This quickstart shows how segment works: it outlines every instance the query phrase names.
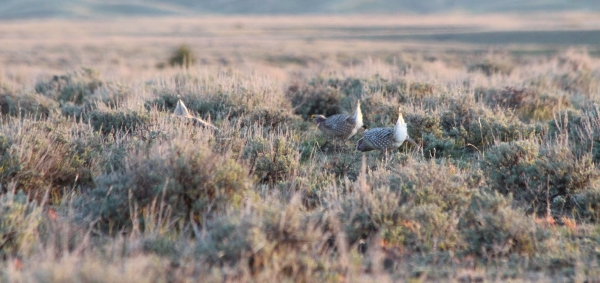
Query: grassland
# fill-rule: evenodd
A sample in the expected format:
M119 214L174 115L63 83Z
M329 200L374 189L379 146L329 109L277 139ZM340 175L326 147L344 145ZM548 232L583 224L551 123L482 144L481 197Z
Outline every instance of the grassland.
M511 281L516 282L597 282L600 278L600 169L595 167L600 160L600 49L592 36L600 27L597 14L533 15L526 19L508 15L466 16L215 17L196 19L123 19L111 21L71 21L3 22L0 31L0 282L409 282L434 281L457 282ZM355 136L341 150L332 148L309 120L311 114L349 113L360 98L367 127L392 126L401 107L411 136L421 147L405 145L387 157L354 151ZM195 115L213 123L220 131L201 128L171 115L179 97ZM187 45L189 67L179 66L172 53L183 44ZM551 41L532 41L539 32Z

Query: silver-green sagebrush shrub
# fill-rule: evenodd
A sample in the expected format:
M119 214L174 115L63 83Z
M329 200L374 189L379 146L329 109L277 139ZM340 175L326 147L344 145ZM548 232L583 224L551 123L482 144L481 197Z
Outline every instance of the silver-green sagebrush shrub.
M29 116L39 118L47 118L50 114L56 110L59 106L57 102L49 98L39 94L30 92L14 92L1 85L0 87L0 111L2 115L9 115L15 117L24 117Z
M81 106L85 101L87 97L91 95L104 84L99 78L99 73L92 69L83 68L79 71L64 75L56 76L49 80L38 81L35 86L36 92L62 103L70 102Z
M398 169L385 172L372 172L365 181L367 187L352 194L347 200L342 203L344 217L349 219L346 226L346 232L350 243L370 238L380 232L384 241L388 244L400 247L404 250L417 251L448 250L455 250L460 249L462 242L458 234L456 227L458 219L470 201L471 195L481 187L483 181L482 177L469 174L447 164L440 164L433 161L423 164L409 160L405 165Z
M251 187L247 169L229 157L212 153L208 150L187 145L167 146L156 144L143 153L130 152L124 170L100 176L96 179L96 188L80 198L79 203L87 216L99 220L100 227L111 232L130 228L132 224L153 201L157 201L160 206L168 208L169 214L173 219L188 221L192 217L197 220L213 212L221 211L226 207L240 202L242 197Z
M336 272L322 269L327 265L335 265L338 261L335 250L342 249L346 252L347 247L337 242L336 231L329 223L327 216L320 210L309 212L304 210L298 198L293 198L290 203L274 203L269 201L253 204L241 211L227 217L220 217L209 221L206 226L206 235L199 240L195 250L198 257L203 259L212 266L226 266L235 267L238 272L249 272L253 274L268 273L278 280L320 281L329 272Z
M531 136L543 136L547 131L547 127L543 124L526 124L502 111L492 111L476 103L472 97L465 96L457 99L450 103L449 111L442 114L441 121L441 126L447 135L455 139L455 144L464 147L476 146L480 150L488 146L492 145L497 141L502 141L506 142L528 138Z
M309 84L298 82L289 86L286 91L286 95L290 101L292 106L295 110L295 114L301 115L304 120L310 119L311 115L316 114L324 115L327 117L335 114L346 113L342 105L341 105L344 95L338 90L329 86Z
M88 114L89 120L93 128L103 134L107 134L114 133L118 131L127 132L132 132L149 124L150 122L150 117L146 110L136 111L126 111L114 109L108 110L96 110Z
M587 154L591 154L594 162L600 161L600 127L599 110L595 104L580 110L574 110L570 109L566 111L561 111L556 114L553 120L548 121L549 128L548 137L568 141L569 148L579 156Z
M260 182L274 184L291 176L296 172L299 164L300 154L295 145L288 137L281 137L269 138L257 137L249 139L244 150L244 158L248 161L250 168L250 172L256 176Z
M553 118L554 114L560 110L568 108L571 103L567 96L558 94L554 92L542 92L534 88L525 88L505 87L504 89L476 90L476 94L480 93L488 107L493 108L500 107L505 109L514 111L523 121L546 121Z
M97 170L98 160L101 155L101 140L88 127L80 125L76 126L73 122L60 119L55 120L35 121L28 120L24 122L19 130L7 130L7 135L1 137L2 145L1 150L3 154L0 158L2 166L0 170L0 182L4 186L13 182L18 190L22 190L33 197L39 199L49 190L51 200L59 200L64 192L68 192L80 186L87 187L93 186L93 175Z
M568 148L559 144L554 144L541 146L531 141L518 141L511 143L501 143L491 148L485 152L485 158L481 162L482 169L489 175L491 188L505 195L512 195L514 200L531 212L546 213L551 202L558 197L571 198L574 194L590 189L598 180L600 176L596 171L590 155L578 157Z
M30 202L27 196L21 191L15 192L14 187L7 189L5 193L0 194L0 258L4 258L13 257L19 255L26 255L31 252L37 242L38 228L42 221L42 208L35 202Z
M544 241L550 237L549 233L536 223L533 217L525 215L524 210L512 208L510 199L496 192L488 192L483 190L474 194L466 212L462 215L458 227L467 245L465 250L466 254L473 254L485 258L490 259L512 255L525 256L543 256Z
M486 59L481 62L475 63L469 66L468 69L469 72L481 72L487 76L500 75L510 75L513 71L515 66L511 62L507 62L496 59Z

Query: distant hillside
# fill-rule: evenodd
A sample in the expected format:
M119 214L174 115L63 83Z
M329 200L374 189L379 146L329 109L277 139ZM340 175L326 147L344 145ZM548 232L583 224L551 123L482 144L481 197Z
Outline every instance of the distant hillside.
M262 0L151 0L144 1L138 0L105 1L95 0L5 0L0 2L0 19L47 18L57 17L64 18L93 18L111 16L143 16L166 15L219 14L283 14L360 13L436 13L454 11L463 11L477 13L506 12L561 11L576 10L600 11L600 2L596 0L508 0L504 1L490 0L432 0L428 1L412 0L290 0L286 1Z

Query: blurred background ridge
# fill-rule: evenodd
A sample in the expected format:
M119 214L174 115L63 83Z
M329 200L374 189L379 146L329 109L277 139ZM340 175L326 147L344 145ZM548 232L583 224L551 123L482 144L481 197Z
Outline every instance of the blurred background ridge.
M80 0L5 0L0 2L0 19L62 18L100 18L118 16L162 16L208 14L344 14L367 13L433 13L456 12L480 13L519 12L578 11L600 11L600 5L597 0L540 0L520 1L510 0L506 1L484 0L433 0L429 1L411 0L290 0L286 1L260 0L157 0L150 1L132 0L108 1Z

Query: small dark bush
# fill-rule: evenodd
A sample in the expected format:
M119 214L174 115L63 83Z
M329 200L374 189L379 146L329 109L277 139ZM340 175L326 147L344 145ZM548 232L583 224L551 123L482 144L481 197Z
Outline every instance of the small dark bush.
M42 220L42 212L36 202L30 202L22 190L15 193L14 191L10 191L0 194L0 258L10 258L26 254L33 248L34 242L39 241L36 239L38 226Z
M381 173L375 172L365 181L371 192L352 195L350 200L343 202L343 218L352 219L347 223L346 230L350 243L354 243L360 239L370 238L381 231L383 239L389 244L402 247L412 251L422 251L458 249L461 243L456 230L457 218L468 204L472 193L481 186L482 178L477 176L470 176L459 171L454 166L438 164L432 161L423 164L409 161L405 165L388 173Z
M61 103L71 102L77 105L81 105L85 102L86 98L92 94L104 84L99 78L99 73L94 70L85 68L80 71L60 76L54 76L51 80L37 82L34 89L39 93Z
M196 56L189 46L185 45L180 45L172 54L168 61L170 66L173 67L177 66L182 67L188 68L195 64L197 60Z
M545 240L549 238L549 234L537 224L533 218L529 216L525 216L523 212L512 208L510 199L503 196L497 193L481 191L475 194L472 199L465 214L461 218L459 224L459 229L465 240L468 245L466 251L469 254L473 254L486 258L506 257L511 255L524 256L541 256L545 252L543 249Z
M485 60L485 61L471 65L468 69L469 72L481 72L488 76L497 75L495 74L504 75L510 75L515 67L508 63L490 60Z
M117 131L126 131L124 132L134 131L138 128L143 126L149 123L150 119L149 115L144 112L131 111L129 112L117 111L115 110L107 112L97 110L89 113L89 119L94 130L99 131L103 134L113 133Z
M98 186L87 195L80 198L79 203L85 214L94 219L100 218L99 224L101 228L113 233L120 229L131 227L132 220L151 205L153 201L157 201L159 206L168 208L173 219L184 220L189 219L191 213L198 220L209 211L215 212L220 211L227 205L241 201L241 196L250 188L250 182L247 170L232 159L216 155L192 146L177 146L167 149L160 149L161 154L157 154L158 148L165 145L155 144L146 154L131 156L125 166L125 170L99 176L96 181Z
M289 109L273 109L261 108L259 109L254 109L244 117L242 122L242 126L246 126L259 125L272 130L276 129L281 126L291 126L295 122L297 122L297 117L293 115Z
M273 184L285 179L293 174L297 168L300 154L294 145L284 137L278 137L272 140L268 140L261 137L250 139L244 150L244 158L247 159L250 165L250 172L257 176L261 182Z
M34 93L29 93L29 92L18 94L0 86L0 111L2 115L19 116L25 116L30 115L34 117L47 118L54 110L58 109L58 103L44 96Z
M289 279L299 282L325 282L323 276L334 271L324 272L322 266L332 260L335 265L336 254L332 252L335 248L347 250L346 246L336 243L335 236L330 229L322 212L306 212L297 204L268 203L255 207L252 215L246 214L212 220L207 223L207 235L197 245L195 251L198 257L203 259L211 266L236 266L240 269L247 270L253 273L270 272L272 278L282 281Z
M9 183L14 182L19 190L23 191L40 200L48 188L53 201L59 200L66 188L71 189L77 187L89 187L93 186L92 174L96 169L96 162L101 153L100 139L84 129L69 129L74 125L64 121L40 121L23 127L19 133L2 139L3 148L0 149L4 153L0 159L2 166L0 173L1 185L5 186Z
M581 158L576 158L572 152L567 148L556 145L548 147L541 147L533 142L527 141L520 141L512 143L502 143L491 148L485 152L485 158L482 162L482 167L490 176L490 187L506 195L512 195L515 201L528 208L529 212L545 213L550 203L558 196L569 197L578 192L586 190L597 181L600 176L597 172L590 156L586 155Z
M566 109L570 106L570 102L568 98L563 96L547 93L540 93L534 89L528 88L519 89L510 87L507 87L502 90L478 91L483 93L485 102L490 108L501 107L507 109L514 110L517 115L523 120L528 121L530 120L545 121L552 118L555 113L562 109Z
M0 185L2 185L2 189L1 194L5 189L9 182L14 176L17 173L21 170L19 163L19 159L11 154L10 149L13 143L8 137L1 133L0 134Z
M531 136L543 136L547 131L547 126L543 124L526 124L502 111L492 111L477 104L470 98L464 97L452 101L448 111L442 114L441 125L446 135L455 139L455 144L461 146L465 147L473 145L481 149L493 144L497 141L512 141L530 137Z
M600 127L599 112L593 105L591 110L570 110L558 112L554 119L548 122L549 128L548 137L567 140L573 152L580 156L586 154L591 154L594 162L600 161Z
M295 109L295 114L301 115L306 120L310 119L311 115L318 114L329 116L347 112L340 106L344 95L334 88L320 85L301 85L299 82L287 88L286 94L290 100L293 108Z

